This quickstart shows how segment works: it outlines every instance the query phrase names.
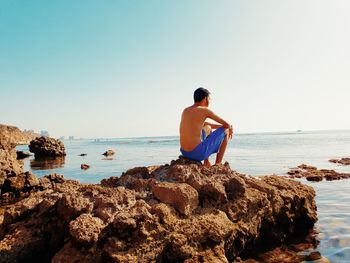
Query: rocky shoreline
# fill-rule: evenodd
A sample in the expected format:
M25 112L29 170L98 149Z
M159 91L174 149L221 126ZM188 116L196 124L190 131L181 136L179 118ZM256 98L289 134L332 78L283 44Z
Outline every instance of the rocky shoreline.
M1 132L1 165L0 232L0 262L188 262L242 262L258 251L270 250L303 240L309 236L317 219L314 188L293 180L277 176L252 177L232 171L228 163L208 168L198 163L181 158L163 166L139 167L128 170L119 177L112 177L102 180L100 184L82 184L73 180L65 180L62 175L52 174L38 179L30 173L22 171L22 167L16 158L15 139L9 144ZM306 257L297 257L295 252L292 256L301 261ZM274 262L268 259L260 262Z

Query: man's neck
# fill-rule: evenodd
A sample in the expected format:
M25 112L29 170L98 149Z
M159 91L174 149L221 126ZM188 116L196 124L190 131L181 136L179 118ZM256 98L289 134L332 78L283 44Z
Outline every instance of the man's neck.
M202 107L208 107L202 102L196 102L192 105L195 107L201 106Z

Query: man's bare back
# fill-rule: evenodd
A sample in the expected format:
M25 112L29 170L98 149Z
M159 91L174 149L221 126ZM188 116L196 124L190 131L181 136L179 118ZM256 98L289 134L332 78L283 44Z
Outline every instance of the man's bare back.
M208 111L207 107L199 106L193 106L195 105L185 108L182 114L180 126L180 142L181 148L187 151L192 151L201 141L201 131L204 125L205 120L208 116Z

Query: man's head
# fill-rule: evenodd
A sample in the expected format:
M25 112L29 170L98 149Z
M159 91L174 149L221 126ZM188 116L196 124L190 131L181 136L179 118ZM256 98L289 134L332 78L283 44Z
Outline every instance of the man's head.
M209 104L209 97L210 93L207 89L200 87L194 91L194 102L197 103L202 103L206 106L210 105Z

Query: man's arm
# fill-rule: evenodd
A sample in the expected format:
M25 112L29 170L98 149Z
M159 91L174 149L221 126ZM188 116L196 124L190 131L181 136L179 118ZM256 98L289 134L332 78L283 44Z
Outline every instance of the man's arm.
M213 129L217 129L223 126L224 125L211 123L207 122L204 122L204 125L202 126L208 125Z
M214 113L214 112L209 109L207 109L207 115L206 117L211 119L221 124L222 124L223 127L229 129L229 138L232 139L233 131L233 126ZM222 126L218 125L217 125L218 127L216 128L220 128ZM214 127L212 126L211 126L212 128ZM208 124L210 125L209 122Z
M217 115L212 111L209 109L207 109L207 115L206 117L211 119L217 122L218 123L219 123L225 128L229 128L233 126L231 125L227 122Z

